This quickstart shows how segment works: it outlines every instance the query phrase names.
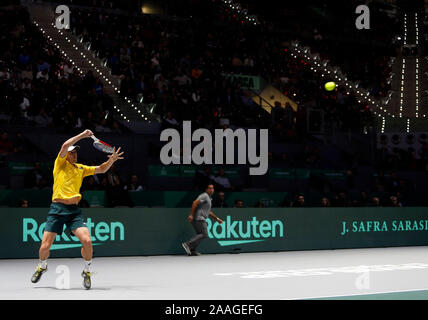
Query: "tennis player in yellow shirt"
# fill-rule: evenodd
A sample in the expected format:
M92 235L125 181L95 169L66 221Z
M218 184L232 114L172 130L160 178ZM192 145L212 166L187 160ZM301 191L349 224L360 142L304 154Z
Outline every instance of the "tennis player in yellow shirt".
M79 192L84 177L91 175L107 172L114 162L123 158L119 147L117 151L114 149L108 160L99 166L88 166L77 163L77 151L80 147L74 144L82 139L91 137L93 134L91 130L86 130L78 135L69 139L63 144L55 161L53 172L54 179L52 201L47 220L39 253L39 262L33 275L31 280L34 284L39 281L43 273L47 272L47 261L51 247L57 234L63 234L64 223L79 240L82 244L81 252L82 256L85 261L85 266L82 272L83 284L86 289L90 289L91 285L91 275L90 268L93 252L91 238L87 227L83 219L81 209L77 206L82 197Z

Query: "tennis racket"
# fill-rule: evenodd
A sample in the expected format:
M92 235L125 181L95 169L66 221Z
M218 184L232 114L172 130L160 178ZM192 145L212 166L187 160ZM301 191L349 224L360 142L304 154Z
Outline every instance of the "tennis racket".
M109 153L109 154L113 153L113 147L107 143L97 138L93 135L90 137L94 140L93 144L94 148L95 148L105 153Z

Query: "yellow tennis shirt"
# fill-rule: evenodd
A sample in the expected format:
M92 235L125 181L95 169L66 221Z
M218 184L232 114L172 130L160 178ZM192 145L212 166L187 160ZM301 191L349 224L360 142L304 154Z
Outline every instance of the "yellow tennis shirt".
M76 163L72 164L66 160L66 155L62 159L58 153L58 155L54 163L53 175L54 179L52 201L55 199L70 199L75 197L79 197L79 202L82 196L79 192L84 177L94 174L96 166L88 166Z

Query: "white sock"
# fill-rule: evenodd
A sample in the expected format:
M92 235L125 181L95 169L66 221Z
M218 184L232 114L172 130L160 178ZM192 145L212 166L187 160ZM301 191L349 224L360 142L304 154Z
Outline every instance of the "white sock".
M47 259L45 260L39 260L39 266L44 269L47 267Z
M89 269L92 262L92 260L86 261L85 259L85 266L84 270L85 272L89 272L91 270Z

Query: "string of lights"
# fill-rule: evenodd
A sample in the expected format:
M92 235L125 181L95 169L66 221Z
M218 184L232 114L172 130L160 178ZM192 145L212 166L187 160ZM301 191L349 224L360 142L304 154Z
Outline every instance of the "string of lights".
M386 122L385 117L382 117L381 132L382 133L386 132L385 131L385 124Z
M403 41L405 46L407 43L407 15L405 12L404 17L404 36Z
M328 60L321 61L319 54L311 54L310 49L299 45L298 41L293 41L290 52L292 57L296 59L300 59L304 62L310 64L310 69L314 72L320 72L322 77L330 78L334 78L338 86L341 86L347 89L348 96L351 91L357 96L358 102L368 102L371 110L374 114L381 118L381 132L385 132L386 120L386 115L396 119L396 114L390 112L387 107L393 95L392 91L389 92L388 97L383 98L381 104L374 98L369 97L369 94L366 90L359 88L358 83L353 83L347 80L347 77L341 73L339 68L330 66ZM406 60L404 57L401 62L401 69L399 109L398 118L404 118L406 125L407 132L410 132L411 122L411 117L403 117L405 102L404 96L405 92L404 87L405 82ZM415 65L415 117L418 118L421 116L425 118L427 114L421 114L419 108L419 60L416 56ZM408 44L407 29L407 14L404 14L404 30L403 45ZM416 46L419 42L418 13L415 13L415 18ZM392 70L387 80L390 85L395 75ZM389 65L391 67L395 60L392 56Z
M90 50L90 45L85 48L79 48L79 46L73 43L72 48L73 48L80 53L81 57L86 60L91 67L98 75L104 82L109 84L117 94L120 94L120 89L114 84L115 82L109 71L102 61L101 62L96 59L91 60L90 55L93 54ZM82 70L74 60L60 47L59 43L54 40L42 26L40 26L38 22L34 20L33 22L36 27L41 31L44 36L59 52L65 61L69 61L78 71L80 75L84 74ZM141 118L145 120L149 120L145 114L136 106L132 102L128 97L124 97L124 99L129 105ZM71 39L60 29L56 28L54 23L50 24L59 34L67 42L71 44ZM121 116L124 121L130 122L130 121L120 108L116 105L113 105L115 111ZM76 41L77 44L82 43L84 39L80 39L80 41ZM85 52L85 50L90 52Z
M399 117L402 118L403 108L404 96L404 92L405 74L405 69L406 67L405 58L402 59L401 74L401 79L400 92L400 96L399 113Z
M416 93L415 102L415 117L418 118L419 116L419 60L420 59L416 58L415 81L415 95ZM416 39L416 44L417 46L419 42L418 37L419 39L418 28L418 20L417 13L415 13L415 19Z
M231 0L221 0L223 5L224 10L229 14L235 19L241 21L241 23L246 23L254 25L258 25L259 21L256 15L249 15L247 9L243 9L239 3L236 3Z
M337 85L346 88L348 96L351 93L355 94L359 103L364 102L368 104L370 110L379 117L382 117L382 113L394 117L394 115L389 112L377 102L375 98L371 97L369 92L363 88L359 88L359 83L354 83L348 80L346 75L343 74L339 67L330 65L328 60L321 61L319 54L312 54L309 47L301 47L297 41L293 41L291 47L290 53L293 58L302 60L310 65L310 69L314 72L320 72L322 77L330 78L334 78ZM392 93L390 93L389 98L391 97Z

